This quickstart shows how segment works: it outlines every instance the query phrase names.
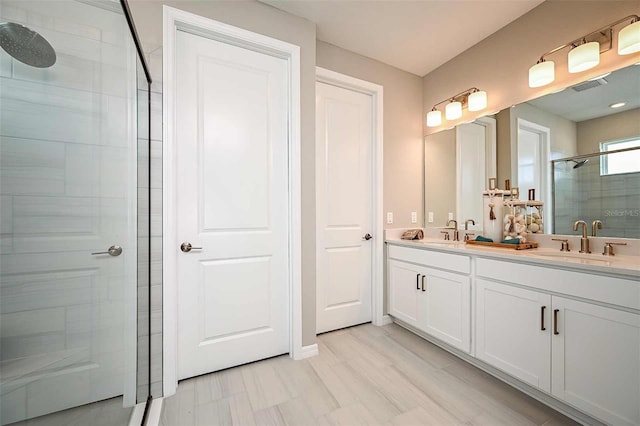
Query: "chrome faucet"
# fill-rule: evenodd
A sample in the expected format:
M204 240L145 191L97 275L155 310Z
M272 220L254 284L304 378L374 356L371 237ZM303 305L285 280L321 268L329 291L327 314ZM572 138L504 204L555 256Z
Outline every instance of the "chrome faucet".
M469 230L468 229L468 225L470 221L472 225L475 225L475 221L472 219L467 219L465 222L465 231Z
M459 238L458 224L456 220L452 219L447 222L447 228L453 221L454 227L453 226L454 232L454 236L453 240L456 241L460 241Z
M597 230L603 228L603 223L599 220L594 220L592 223L592 237L596 237L597 235Z
M574 223L574 231L577 231L579 226L581 225L582 229L581 248L579 252L582 253L591 253L589 247L589 241L587 233L587 225L585 221L579 220Z

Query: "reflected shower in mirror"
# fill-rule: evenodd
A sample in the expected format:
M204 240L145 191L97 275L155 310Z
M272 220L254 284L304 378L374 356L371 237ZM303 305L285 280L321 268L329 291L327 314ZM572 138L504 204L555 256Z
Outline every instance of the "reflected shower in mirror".
M600 236L628 238L640 238L640 139L622 141L636 148L628 148L607 153L594 154L588 157L553 160L554 200L555 234L572 234L572 224L578 220L585 220L589 225L599 219L602 223L602 228L598 229L594 228Z

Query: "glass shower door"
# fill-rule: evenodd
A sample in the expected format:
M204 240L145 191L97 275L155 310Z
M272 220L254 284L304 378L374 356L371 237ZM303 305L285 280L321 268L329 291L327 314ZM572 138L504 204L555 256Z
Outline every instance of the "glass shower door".
M136 271L137 263L136 204L137 200L136 57L135 48L119 4L111 1L84 3L73 1L1 1L0 22L14 22L29 28L48 40L56 52L57 62L49 68L35 68L0 50L0 421L6 424L122 395L124 406L135 404L136 366Z

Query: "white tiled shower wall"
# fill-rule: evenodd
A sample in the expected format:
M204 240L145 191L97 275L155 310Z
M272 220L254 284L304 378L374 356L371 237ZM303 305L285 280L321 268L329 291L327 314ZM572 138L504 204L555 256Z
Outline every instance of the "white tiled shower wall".
M118 177L124 175L129 140L126 111L130 101L123 76L122 37L130 37L123 16L98 10L82 4L61 14L24 10L19 1L3 1L0 7L1 20L21 23L44 34L57 51L58 59L54 69L40 70L17 62L4 52L0 52L0 95L2 103L0 122L0 157L2 173L0 177L0 265L5 272L16 261L35 264L42 263L43 253L53 252L70 243L64 238L95 234L101 225L96 219L100 212L115 215L125 210L127 183ZM123 296L113 276L106 283L97 281L90 275L68 270L54 273L43 272L3 276L0 301L2 340L2 361L56 353L66 357L59 367L89 359L88 348L97 344L104 348L104 363L120 359L120 346L98 341L91 327L95 326L96 310L91 308L97 298L118 307ZM139 180L140 214L146 214L147 186L151 186L152 235L140 226L140 239L150 238L153 252L151 280L139 285L151 285L151 336L146 332L146 322L139 321L138 346L142 348L139 383L146 388L149 381L145 352L150 338L154 359L151 366L152 394L156 397L162 395L162 255L161 250L162 228L162 141L162 94L157 92L151 95L153 105L151 179ZM3 424L8 411L5 402L15 411L28 415L29 392L50 392L50 399L69 399L63 385L47 390L36 380L5 395L3 386ZM102 385L94 382L73 383L77 392L93 392ZM103 19L113 20L113 31L104 30L110 25L92 27L90 23ZM100 320L114 324L125 316L118 311L113 318ZM7 369L3 363L3 384L7 378ZM113 377L113 384L121 382L122 377ZM147 299L141 298L139 308L146 304ZM149 259L137 259L143 266ZM140 389L139 395L146 395L146 389ZM102 170L108 162L109 172ZM29 374L28 368L19 374Z
M603 221L603 229L601 234L613 237L632 238L638 238L638 229L640 229L640 174L632 173L600 176L600 157L591 157L588 163L577 169L573 168L574 163L558 162L555 166L555 234L573 234L572 224L577 220L585 220L588 224L597 219Z

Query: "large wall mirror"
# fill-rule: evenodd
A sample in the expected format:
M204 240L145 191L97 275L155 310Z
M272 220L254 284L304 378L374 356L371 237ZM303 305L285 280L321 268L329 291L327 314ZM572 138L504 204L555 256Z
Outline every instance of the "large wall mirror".
M503 188L505 179L509 179L512 186L520 188L521 198L526 198L529 189L535 189L535 199L544 202L545 233L574 234L573 224L576 220L603 221L603 228L597 232L602 236L640 238L640 65L632 65L609 74L580 83L560 91L506 109L494 115L425 137L425 227L444 227L452 215L461 229L468 218L477 223L468 227L482 232L482 190L486 189L489 177L497 177L499 187Z

